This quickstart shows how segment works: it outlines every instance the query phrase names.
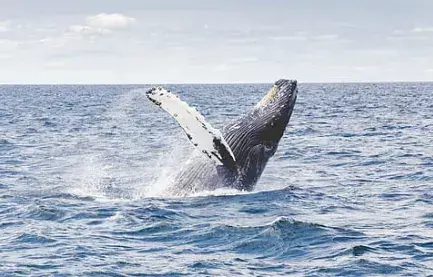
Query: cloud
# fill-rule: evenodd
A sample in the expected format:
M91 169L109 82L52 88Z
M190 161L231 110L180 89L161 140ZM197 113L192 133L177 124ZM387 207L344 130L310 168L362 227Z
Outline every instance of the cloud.
M52 61L45 63L44 68L49 69L60 69L65 67L65 63L60 61Z
M10 54L6 54L0 53L0 60L7 60L12 58L12 55Z
M320 35L315 37L314 39L319 40L326 41L335 40L339 39L339 35L335 34L328 34L324 35Z
M420 33L433 32L433 27L426 27L422 28L418 27L413 29L412 28L412 32L416 33Z
M296 36L275 36L271 37L272 40L279 41L303 41L307 40L307 37L302 35L303 36L299 35L300 36L294 35Z
M387 40L394 41L406 41L404 40L413 41L419 41L430 40L430 37L425 35L424 36L412 35L408 35L404 36L390 36L386 37Z
M18 41L7 39L1 39L0 37L0 49L3 50L12 50L18 47L21 43Z
M397 56L401 53L396 49L388 49L374 48L370 49L366 48L367 49L362 49L357 51L358 53L367 55L368 56L376 56L395 57Z
M0 33L2 32L6 32L10 31L11 27L11 22L9 21L0 21Z
M308 33L304 31L299 31L292 35L279 35L271 36L270 38L275 41L304 41L308 39L307 34L308 36Z
M94 28L89 26L81 25L73 25L69 27L69 31L73 33L76 33L86 35L93 35L98 34L102 35L109 34L112 32L110 29L100 28Z
M136 22L136 18L129 17L122 14L115 13L111 14L101 13L96 15L87 17L86 20L86 25L73 25L69 27L69 32L85 35L106 35L111 33L115 30L124 29L130 26Z
M260 61L259 60L257 57L240 57L242 58L238 58L232 59L232 60L225 63L220 64L214 68L214 70L219 71L225 71L230 70L236 68L245 64L252 64Z
M116 13L112 14L101 13L94 16L89 16L86 20L87 25L92 28L111 29L118 29L125 28L135 23L135 18L125 16L125 15L120 14Z
M248 63L254 63L259 61L260 60L256 57L241 57L243 58L239 58L233 59L231 63L239 64Z
M215 67L215 71L226 71L230 69L230 66L227 64L221 64Z

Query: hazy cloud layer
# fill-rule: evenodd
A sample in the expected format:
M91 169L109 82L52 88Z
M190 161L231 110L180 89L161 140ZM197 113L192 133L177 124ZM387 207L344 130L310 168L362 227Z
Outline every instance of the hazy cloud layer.
M341 0L321 1L304 0L294 1L273 0L267 1L252 0L222 1L169 0L165 1L113 0L78 1L73 2L46 0L32 2L23 0L9 1L0 1L0 83L152 83L223 82L270 82L280 77L296 78L305 82L377 81L396 81L433 80L433 17L429 14L433 7L433 1L421 0L410 1L396 0L373 1L369 0L345 1Z

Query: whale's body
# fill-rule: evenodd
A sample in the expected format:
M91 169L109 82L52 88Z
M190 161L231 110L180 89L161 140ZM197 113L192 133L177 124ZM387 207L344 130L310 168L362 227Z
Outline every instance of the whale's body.
M293 111L297 95L297 82L282 79L277 81L265 96L250 112L225 126L221 132L211 127L198 112L196 109L190 107L176 96L168 91L161 88L153 88L146 93L150 100L173 116L184 130L192 143L206 158L199 156L194 157L177 176L173 185L170 189L171 194L178 195L186 195L203 190L212 190L223 187L235 188L239 190L252 191L260 177L269 159L275 152Z

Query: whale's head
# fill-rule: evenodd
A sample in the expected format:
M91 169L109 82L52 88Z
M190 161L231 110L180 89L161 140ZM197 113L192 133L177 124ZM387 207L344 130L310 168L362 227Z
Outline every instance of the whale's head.
M231 124L225 130L225 137L229 144L235 156L240 172L240 180L236 185L237 188L244 190L252 190L254 186L261 174L269 158L274 155L278 147L278 144L283 135L292 113L297 96L297 81L293 80L279 79L272 87L264 97L255 106L250 113Z
M279 141L283 135L292 113L297 96L297 81L293 80L279 79L268 92L254 108L251 113L252 118L253 118L251 130L253 133L257 143L264 146L267 155L273 155L277 149Z

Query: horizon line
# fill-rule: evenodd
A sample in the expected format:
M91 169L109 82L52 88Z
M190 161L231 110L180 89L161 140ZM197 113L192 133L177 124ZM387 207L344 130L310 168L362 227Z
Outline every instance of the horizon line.
M229 85L256 84L271 84L276 81L270 82L192 82L172 83L168 82L154 83L4 83L0 82L0 86L39 86L50 85L54 86L81 85L127 85L131 86L138 85ZM310 81L304 82L296 81L300 84L378 84L401 83L408 83L406 84L415 83L433 83L433 80L427 80L407 81L403 80L397 81L390 81L384 80L386 81L326 81L322 82L316 81Z

